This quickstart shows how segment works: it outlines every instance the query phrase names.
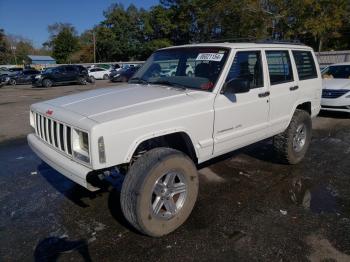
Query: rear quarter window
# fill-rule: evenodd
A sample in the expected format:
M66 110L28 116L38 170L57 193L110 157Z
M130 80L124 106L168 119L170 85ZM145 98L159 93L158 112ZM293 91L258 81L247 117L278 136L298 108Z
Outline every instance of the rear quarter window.
M312 53L309 51L299 51L293 50L292 52L296 65L299 78L299 80L304 80L316 78L318 77L317 74L315 63Z

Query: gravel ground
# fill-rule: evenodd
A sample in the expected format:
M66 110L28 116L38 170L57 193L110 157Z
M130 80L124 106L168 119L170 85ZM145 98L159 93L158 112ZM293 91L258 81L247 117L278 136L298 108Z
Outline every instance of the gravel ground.
M70 181L45 164L32 153L23 137L30 131L28 120L28 108L31 103L71 93L112 84L101 81L95 85L81 86L63 86L50 89L32 89L26 86L0 89L0 229L0 261L170 261L230 261L350 261L350 115L323 113L313 121L313 137L310 149L304 161L296 166L281 165L274 160L269 139L226 155L199 166L200 180L200 190L197 203L188 221L174 233L161 238L149 238L134 231L126 222L121 213L119 203L120 177L111 181L113 185L94 193L89 192Z
M25 137L29 133L31 132L31 128L29 124L29 108L31 104L61 96L98 88L120 85L117 83L112 83L106 80L97 80L94 84L62 86L56 86L48 89L44 88L34 88L29 85L17 85L16 87L6 86L0 88L0 121L1 125L0 132L0 142L17 138Z

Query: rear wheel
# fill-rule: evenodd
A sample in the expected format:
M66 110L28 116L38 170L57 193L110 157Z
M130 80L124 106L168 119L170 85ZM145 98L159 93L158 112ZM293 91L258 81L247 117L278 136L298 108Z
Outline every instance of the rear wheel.
M284 163L291 164L296 164L300 162L304 157L310 144L311 138L312 124L310 115L306 111L297 109L294 114L290 123L287 129L283 133L276 135L273 139L273 143L274 149L277 154L278 158Z
M131 167L125 178L122 188L121 195L121 206L124 215L131 225L141 232L148 235L157 237L168 234L176 229L186 221L194 206L198 192L198 179L196 167L192 161L183 153L173 149L165 148L157 148L149 151L142 155Z
M89 79L90 84L91 83L95 83L96 80L94 76L90 76Z
M88 84L87 83L87 82L86 78L82 77L79 77L78 80L79 84L84 85Z
M43 86L46 88L52 87L53 83L50 79L44 79L42 82Z

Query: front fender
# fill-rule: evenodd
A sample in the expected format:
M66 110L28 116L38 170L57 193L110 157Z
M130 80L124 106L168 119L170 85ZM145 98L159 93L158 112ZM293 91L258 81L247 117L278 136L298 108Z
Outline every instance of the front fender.
M151 139L168 135L176 133L185 133L190 139L192 143L193 147L195 151L196 157L198 157L198 150L195 146L195 145L193 137L188 130L186 130L183 128L172 128L170 129L169 129L153 132L140 136L133 141L129 148L125 158L124 161L126 163L130 162L133 155L136 150L140 144L150 139Z

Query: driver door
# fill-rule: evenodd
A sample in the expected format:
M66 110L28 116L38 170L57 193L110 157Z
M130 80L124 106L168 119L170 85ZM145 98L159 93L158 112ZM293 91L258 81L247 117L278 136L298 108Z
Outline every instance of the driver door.
M266 137L269 117L269 95L267 81L263 78L266 74L266 70L261 50L246 50L242 51L237 51L234 58L225 82L226 83L233 80L248 80L250 87L249 92L242 93L228 92L222 92L217 95L214 105L215 113L214 131L213 135L214 139L214 155L226 153L249 144L260 140Z

